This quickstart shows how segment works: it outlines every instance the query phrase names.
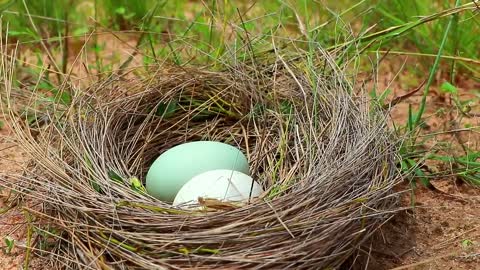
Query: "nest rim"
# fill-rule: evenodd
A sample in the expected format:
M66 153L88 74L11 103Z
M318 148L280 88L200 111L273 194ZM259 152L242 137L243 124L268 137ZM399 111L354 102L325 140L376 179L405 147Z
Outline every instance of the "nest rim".
M303 269L340 266L383 221L390 217L398 202L391 190L400 178L395 166L396 146L386 128L385 116L379 110L365 106L365 100L353 98L343 72L329 62L326 54L329 70L318 75L319 82L331 85L310 84L306 76L294 64L270 77L272 65L265 67L262 75L253 81L254 74L243 67L216 72L194 68L174 68L161 71L165 81L148 78L142 82L126 82L122 78L92 86L75 99L68 112L67 124L61 130L54 120L40 131L40 140L31 140L31 131L16 128L18 138L30 149L48 148L47 155L32 168L40 174L32 178L22 178L15 190L32 192L47 206L49 219L62 221L63 236L56 250L68 258L67 266L99 268L102 264L96 255L101 249L104 262L121 263L127 268L178 267L206 268L219 267L243 268L293 267ZM175 145L204 138L228 143L243 150L250 162L253 177L268 190L265 197L241 207L191 214L131 188L131 179L144 179L149 165L155 157ZM176 101L176 109L184 113L165 118L169 104ZM193 129L190 125L196 113L200 115L206 107L208 119L200 118ZM280 80L286 80L285 85L271 96L268 91ZM202 110L192 113L192 100L203 101ZM165 124L174 128L166 129L170 134L154 133ZM112 181L110 170L120 176L124 183ZM286 183L277 184L271 176L275 172L282 175L277 177ZM43 182L48 184L32 190L30 185ZM178 131L194 129L192 137ZM61 138L52 144L52 133ZM332 72L339 77L321 76ZM259 90L259 81L268 80ZM272 155L275 148L284 150ZM81 222L73 230L68 227ZM182 94L190 98L182 101ZM160 116L156 115L165 104ZM86 246L90 241L95 247ZM131 86L125 91L125 83ZM304 91L310 87L310 94Z

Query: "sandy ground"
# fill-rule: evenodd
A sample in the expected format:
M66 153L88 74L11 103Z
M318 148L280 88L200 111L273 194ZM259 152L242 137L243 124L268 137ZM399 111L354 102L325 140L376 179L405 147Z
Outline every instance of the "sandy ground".
M454 186L455 181L447 180L435 181L437 187L448 195L443 194L423 188L417 189L415 193L416 206L411 210L401 212L383 227L372 243L372 252L367 269L433 269L437 270L452 269L471 270L480 269L480 210L478 206L480 202L480 191L464 186ZM410 203L410 196L405 196L404 201L405 206Z
M6 254L6 247L5 238L14 239L19 244L23 244L25 239L25 224L23 216L19 209L13 209L5 213L4 213L12 202L9 198L11 194L7 189L0 190L0 241L1 239L0 246L2 250L0 254L0 269L18 269L18 266L23 262L24 249L16 247L12 249L10 254ZM0 173L19 173L20 168L17 164L25 160L25 156L9 139L10 132L7 126L0 130Z

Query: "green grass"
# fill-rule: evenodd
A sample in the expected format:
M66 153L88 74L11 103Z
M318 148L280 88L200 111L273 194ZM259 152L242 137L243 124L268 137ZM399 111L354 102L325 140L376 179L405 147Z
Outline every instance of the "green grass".
M451 27L456 18L456 15L450 18L447 25L440 43L439 42L439 47L436 58L430 71L427 82L425 86L423 94L422 99L418 113L417 113L414 121L414 125L417 126L420 122L425 109L426 103L426 99L429 93L429 89L432 84L442 55L443 55L443 51L447 41ZM460 0L456 0L455 7L458 7L460 4Z
M162 42L168 41L168 46L157 52L151 52L153 57L174 58L177 63L188 62L192 59L184 59L183 50L195 50L199 53L216 60L227 50L225 41L233 39L231 24L257 37L252 43L260 48L269 44L272 36L286 36L310 42L316 42L325 47L334 47L351 40L352 34L348 30L348 24L354 25L356 36L360 38L367 37L363 44L375 48L393 49L404 53L415 52L423 55L436 53L443 36L443 30L451 17L451 28L442 56L464 59L478 59L480 55L480 35L471 35L480 31L480 22L472 9L455 15L437 19L430 23L422 23L420 18L439 13L453 7L448 0L426 1L414 1L409 4L404 1L364 0L353 3L344 0L336 1L326 1L326 6L317 1L263 1L249 4L235 1L194 1L184 0L168 1L146 0L140 1L118 0L19 0L15 1L3 0L0 4L4 23L9 22L9 36L25 42L36 42L40 39L47 39L49 44L57 45L62 42L62 36L81 36L95 29L99 31L138 30L148 31L145 46L157 49ZM458 66L478 75L478 66L464 61L458 61ZM178 44L190 44L193 48L178 49ZM445 68L453 68L450 61ZM382 32L397 27L396 31ZM430 63L428 59L425 63L427 70ZM471 1L460 1L460 4L467 4ZM153 16L147 25L146 20Z
M480 32L480 17L476 16L478 11L471 10L462 14L451 16L452 18L429 24L420 25L401 39L395 41L392 46L401 50L413 50L425 54L437 54L438 47L444 38L444 30L449 24L451 28L447 36L447 40L444 44L444 51L442 55L472 59L480 59L480 35L472 34ZM436 13L440 10L453 7L453 2L448 0L430 1L396 1L380 0L375 8L376 14L368 19L368 23L378 22L378 29L384 29L418 20L420 17ZM458 62L460 66L478 75L479 70L478 65L474 66L464 62ZM458 1L458 5L469 3L473 1Z

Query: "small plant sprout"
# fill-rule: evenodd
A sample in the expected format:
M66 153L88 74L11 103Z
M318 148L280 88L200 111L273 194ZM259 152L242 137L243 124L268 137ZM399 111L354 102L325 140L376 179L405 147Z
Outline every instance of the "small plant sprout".
M471 248L474 244L475 243L471 240L469 239L465 239L461 241L461 246L463 249L467 249Z
M4 243L5 241L6 247L4 249L5 254L11 254L12 251L15 245L15 240L12 238L8 236L4 238Z

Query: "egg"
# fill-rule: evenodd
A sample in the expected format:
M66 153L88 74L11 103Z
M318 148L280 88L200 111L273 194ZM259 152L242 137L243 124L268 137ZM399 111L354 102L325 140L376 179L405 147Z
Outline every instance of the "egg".
M263 192L263 188L248 175L237 171L221 169L223 170L213 170L205 172L195 176L182 187L176 196L173 203L173 206L193 204L197 204L199 197L219 200L224 201L245 201L250 198L257 197Z
M158 199L168 202L172 202L182 186L195 176L204 172L219 169L235 170L246 174L250 173L247 159L243 153L238 149L230 145L223 143L211 141L198 141L181 144L166 151L157 158L148 170L146 178L146 189L149 194Z

